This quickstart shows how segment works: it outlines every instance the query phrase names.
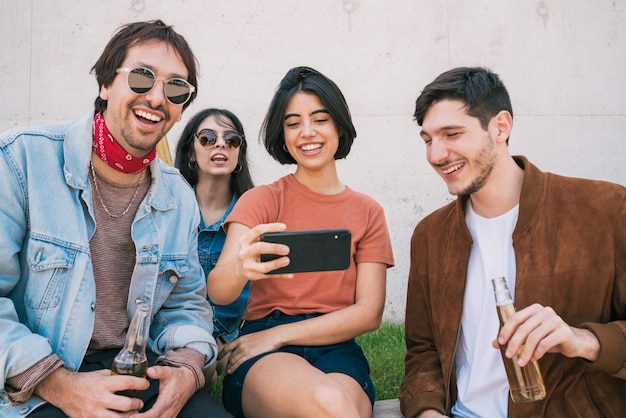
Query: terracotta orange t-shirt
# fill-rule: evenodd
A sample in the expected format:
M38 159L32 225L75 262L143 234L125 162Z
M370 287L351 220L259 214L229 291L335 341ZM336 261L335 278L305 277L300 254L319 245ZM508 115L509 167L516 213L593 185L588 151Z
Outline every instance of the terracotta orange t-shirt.
M355 303L356 278L356 263L367 262L383 263L392 268L394 263L390 239L382 207L372 198L347 187L340 194L330 195L315 193L299 183L293 175L288 175L271 184L255 187L242 195L226 221L225 226L233 222L240 223L250 227L265 223L281 222L287 224L287 231L344 228L349 229L352 235L350 267L346 270L308 273L296 273L293 280L276 279L272 278L251 282L250 297L244 319L253 320L266 316L277 309L288 315L307 313L328 313Z

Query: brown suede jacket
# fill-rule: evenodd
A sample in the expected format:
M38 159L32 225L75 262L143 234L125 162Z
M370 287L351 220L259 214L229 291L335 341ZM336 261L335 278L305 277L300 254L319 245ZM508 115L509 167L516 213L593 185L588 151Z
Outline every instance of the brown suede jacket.
M599 357L594 363L553 353L546 354L539 362L548 394L543 401L524 404L509 403L509 417L626 417L626 187L611 183L563 177L541 171L522 156L513 158L525 170L517 223L513 235L513 243L516 256L516 307L520 309L534 303L552 307L568 325L590 329L598 338L601 346ZM407 295L405 380L400 389L401 410L406 417L415 417L423 410L432 408L449 415L456 398L455 368L454 357L459 331L467 269L473 239L466 225L464 209L467 198L460 198L429 215L416 226L411 243L411 262Z

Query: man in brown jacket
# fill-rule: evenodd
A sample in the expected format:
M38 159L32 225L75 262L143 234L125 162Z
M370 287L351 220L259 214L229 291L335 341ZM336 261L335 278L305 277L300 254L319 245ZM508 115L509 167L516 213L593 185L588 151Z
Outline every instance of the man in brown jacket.
M626 188L606 182L569 178L543 172L523 157L511 157L507 146L513 119L509 96L498 76L483 68L456 68L440 75L422 91L416 102L415 119L422 129L420 134L425 143L427 160L458 199L429 215L417 225L412 238L406 317L406 378L400 390L401 408L406 417L620 417L626 415ZM509 387L498 348L505 345L507 358L520 352L519 366L537 360L541 368L547 393L543 400L517 404L509 400ZM513 293L517 311L500 331L490 279L504 275Z

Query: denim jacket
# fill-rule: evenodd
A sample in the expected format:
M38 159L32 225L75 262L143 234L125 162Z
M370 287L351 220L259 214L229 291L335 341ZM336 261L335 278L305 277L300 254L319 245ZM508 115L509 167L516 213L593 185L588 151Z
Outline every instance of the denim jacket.
M241 293L234 302L227 305L217 305L209 300L213 309L214 321L214 328L213 333L214 337L220 338L227 343L233 341L238 335L239 328L246 309L250 290L250 283L248 282L243 289ZM220 255L226 238L226 234L223 228L224 222L232 210L238 198L236 194L232 199L230 205L221 219L211 225L206 226L201 216L198 250L200 261L206 277L215 266Z
M23 416L43 401L34 395L24 404L13 407L7 406L6 378L21 373L52 353L57 353L69 371L78 370L89 344L93 329L96 298L89 243L96 227L88 172L91 154L93 113L72 123L10 130L0 136L0 174L3 184L0 188L0 416ZM131 282L128 301L142 298L151 302L152 316L149 345L155 353L161 354L170 349L187 346L195 349L206 356L205 368L216 359L217 347L212 334L212 312L206 298L206 282L197 253L199 213L193 192L176 169L168 166L157 158L150 164L151 185L133 220L132 236L136 249L136 262ZM128 315L132 316L135 309L134 303L128 303Z

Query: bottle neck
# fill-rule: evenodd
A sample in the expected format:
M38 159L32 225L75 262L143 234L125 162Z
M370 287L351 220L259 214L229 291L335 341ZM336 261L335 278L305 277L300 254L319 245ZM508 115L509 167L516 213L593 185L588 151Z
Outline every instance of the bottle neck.
M492 282L494 293L495 298L496 306L504 306L513 304L513 300L504 277L492 278Z
M137 307L130 324L127 335L125 345L125 351L132 353L144 353L147 345L147 340L149 336L150 314L150 308L148 302L137 300Z

